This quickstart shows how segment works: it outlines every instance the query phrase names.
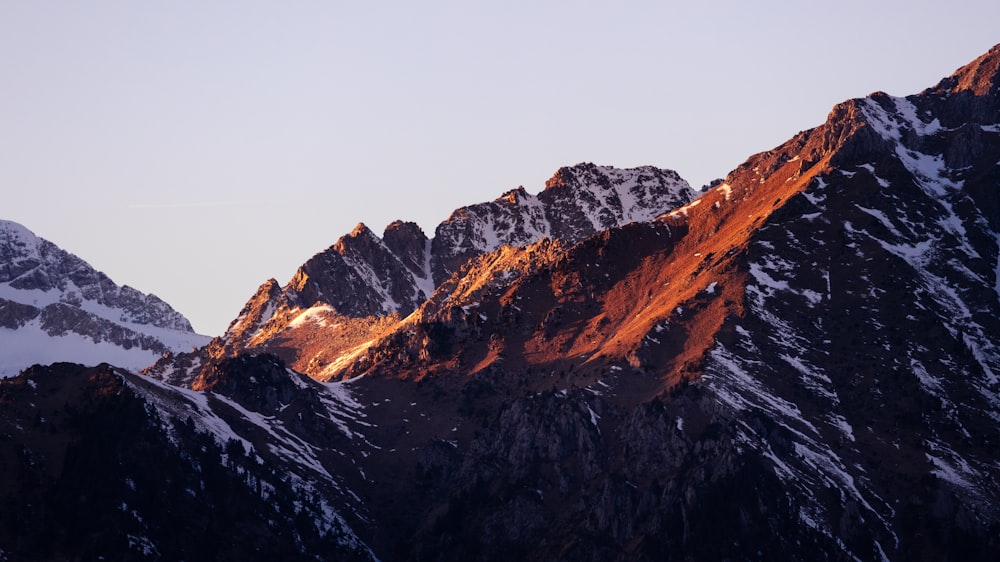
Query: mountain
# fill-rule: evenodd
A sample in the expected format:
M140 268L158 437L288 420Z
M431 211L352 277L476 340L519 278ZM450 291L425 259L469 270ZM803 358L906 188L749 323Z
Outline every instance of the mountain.
M0 560L114 559L119 560L371 560L371 556L330 509L322 494L296 471L282 472L267 447L255 452L237 433L203 432L205 422L217 429L228 426L211 411L239 407L233 402L175 388L168 389L107 364L91 367L63 363L29 368L16 377L0 380L0 492L4 508L0 513Z
M922 93L901 98L878 93L835 106L824 123L749 159L706 192L642 220L621 222L577 237L546 236L474 252L448 275L429 273L435 289L408 309L380 281L397 308L368 297L351 273L380 262L357 248L389 246L401 267L417 267L418 245L386 241L359 229L285 287L269 281L251 300L226 337L264 329L286 298L306 298L287 326L310 325L309 334L326 342L350 340L311 378L282 356L243 343L217 355L176 355L142 376L107 367L40 366L0 383L0 479L4 513L37 513L44 527L11 515L0 521L0 547L10 560L80 556L217 559L288 556L394 560L650 560L657 559L906 560L993 560L1000 556L1000 340L1000 51L999 46ZM359 296L334 296L336 279L316 279L339 263L351 263L342 282ZM286 354L311 344L281 334L270 332L271 348ZM109 474L81 461L91 449L99 459L114 459ZM179 529L191 530L204 551L186 549ZM155 486L161 475L144 462L169 466L168 488ZM171 502L163 511L152 508L160 488ZM48 551L40 529L59 531ZM205 500L202 512L193 512L187 496ZM113 433L104 420L129 419ZM254 541L265 525L274 542ZM220 526L235 531L211 542Z
M538 195L529 194L523 187L510 191L493 201L459 208L437 227L433 238L428 238L416 224L398 221L387 226L381 238L362 223L328 249L310 258L283 288L273 278L262 285L222 336L197 353L168 357L148 372L175 383L190 383L222 359L246 352L275 353L296 369L320 379L329 379L343 361L420 306L440 284L450 278L470 259L507 245L520 247L545 239L574 243L609 228L647 220L692 200L696 193L674 172L649 166L629 169L582 164L559 169Z
M33 364L72 361L94 364L109 361L126 368L136 370L150 365L165 353L190 350L206 343L208 338L194 334L190 322L155 295L147 295L127 286L120 286L79 258L38 237L20 224L0 220L0 347L4 350L0 359L0 376L10 376Z

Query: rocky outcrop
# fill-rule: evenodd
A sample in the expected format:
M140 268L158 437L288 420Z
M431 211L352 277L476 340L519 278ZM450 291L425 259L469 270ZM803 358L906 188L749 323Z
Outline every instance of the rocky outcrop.
M382 237L382 241L392 254L397 257L407 270L423 278L428 268L427 264L430 259L430 241L417 224L412 222L395 221L386 227ZM424 298L429 297L429 294L424 294Z
M298 387L292 382L291 375L287 372L284 364L277 357L265 355L257 356L245 355L222 362L194 381L193 390L211 391L228 397L251 410L268 415L275 415L284 406L292 403L298 393Z
M279 306L283 305L284 297L281 288L277 281L273 279L269 279L259 287L253 296L247 302L237 317L230 324L223 339L232 345L238 347L245 347L249 342L261 329L272 316Z
M33 306L5 299L0 299L0 328L5 328L11 330L15 330L22 327L40 315L41 310Z

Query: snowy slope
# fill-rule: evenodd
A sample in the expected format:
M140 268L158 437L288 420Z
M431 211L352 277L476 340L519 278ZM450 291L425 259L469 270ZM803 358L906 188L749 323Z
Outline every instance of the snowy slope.
M9 221L0 221L0 346L4 351L0 357L0 376L11 376L31 364L70 361L92 364L107 362L131 369L142 369L167 352L188 351L207 342L208 338L195 334L187 320L154 295L147 295L127 286L119 286L79 258L36 236L23 226Z

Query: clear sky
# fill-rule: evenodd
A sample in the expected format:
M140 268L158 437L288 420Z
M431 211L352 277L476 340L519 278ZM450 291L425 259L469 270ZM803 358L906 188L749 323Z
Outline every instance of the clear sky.
M157 294L187 316L201 333L219 335L261 282L273 276L283 285L299 265L363 221L379 234L392 219L414 220L428 232L458 206L492 199L521 184L535 194L558 167L584 161L626 167L649 164L676 170L696 188L725 174L751 154L774 147L799 131L822 123L833 104L880 89L896 96L917 93L1000 42L1000 1L622 1L392 2L288 1L0 1L0 218L15 221L90 262L117 282Z

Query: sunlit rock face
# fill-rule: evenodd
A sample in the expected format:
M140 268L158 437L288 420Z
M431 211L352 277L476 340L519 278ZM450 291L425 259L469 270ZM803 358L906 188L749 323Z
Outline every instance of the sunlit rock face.
M459 208L437 227L434 237L429 239L416 224L398 221L389 225L380 237L362 223L327 249L309 259L283 288L272 280L261 286L223 336L196 354L173 355L148 372L167 380L188 383L218 360L245 352L271 352L297 369L319 379L329 379L365 347L401 319L415 311L470 259L506 246L523 247L545 239L574 243L613 227L650 220L693 199L696 193L675 172L651 167L627 169L582 164L560 168L538 196L530 194L523 188L514 189L493 201Z

